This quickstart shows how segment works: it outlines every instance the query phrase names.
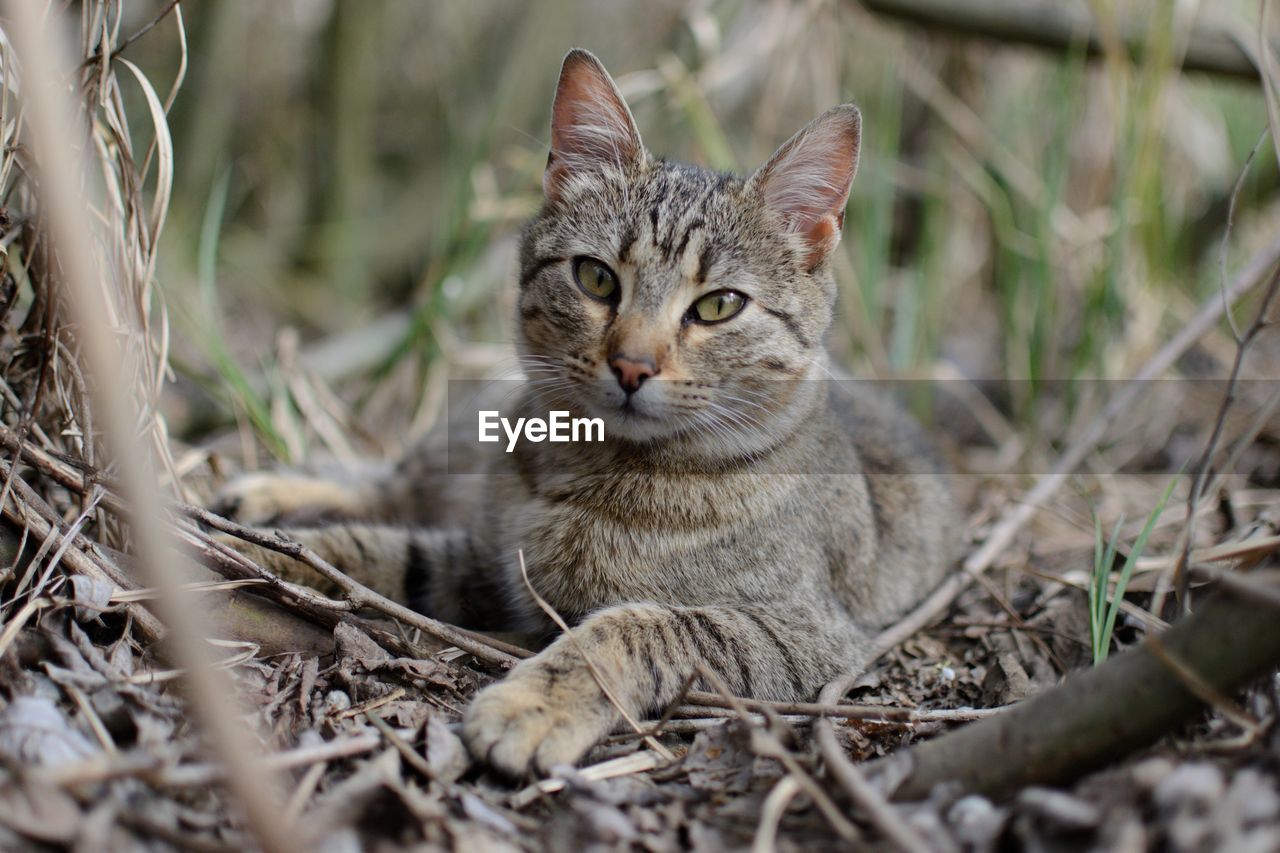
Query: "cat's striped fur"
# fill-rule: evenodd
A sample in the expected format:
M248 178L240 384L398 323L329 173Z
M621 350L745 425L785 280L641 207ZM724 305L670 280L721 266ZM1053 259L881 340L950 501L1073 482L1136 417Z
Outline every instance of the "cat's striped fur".
M232 485L226 497L252 522L316 508L367 519L299 528L290 532L351 574L431 615L467 626L553 635L553 627L527 594L516 563L522 550L533 587L576 627L576 640L634 716L669 704L700 663L745 696L806 700L831 678L867 665L870 636L936 585L950 562L956 526L946 478L916 424L869 390L824 382L823 338L831 322L836 288L829 268L856 164L860 122L856 109L838 106L798 134L748 180L654 159L642 148L631 114L602 66L590 54L575 50L566 58L555 102L544 206L523 234L519 288L520 346L531 381L516 414L545 414L551 403L606 420L604 444L520 444L511 455L496 453L483 478L447 478L438 448L416 450L391 471L345 486L289 475L261 475ZM576 760L620 720L572 643L561 637L475 698L463 727L470 749L500 770L516 774ZM709 326L690 313L697 299L728 288L747 299L739 314ZM594 298L575 283L575 260L586 256L617 272L612 299ZM277 555L254 555L297 578L300 568ZM457 494L459 480L478 486L476 495Z

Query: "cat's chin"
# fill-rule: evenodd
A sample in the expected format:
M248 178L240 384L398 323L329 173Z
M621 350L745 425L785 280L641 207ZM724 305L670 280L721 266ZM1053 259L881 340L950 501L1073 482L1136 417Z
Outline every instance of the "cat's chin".
M669 438L679 433L679 426L656 414L642 411L615 408L607 411L592 411L593 415L600 417L605 421L605 436L635 443L648 443Z

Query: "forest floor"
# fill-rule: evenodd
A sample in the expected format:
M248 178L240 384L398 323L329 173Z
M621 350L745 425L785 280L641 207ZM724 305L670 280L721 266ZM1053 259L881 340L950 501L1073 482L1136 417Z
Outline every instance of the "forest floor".
M459 716L475 690L503 674L501 667L387 621L385 635L343 621L326 629L279 608L266 615L292 623L281 640L267 632L225 650L225 665L253 707L248 724L273 751L288 797L284 813L318 850L397 849L415 844L454 849L823 849L863 843L888 846L830 777L811 736L813 718L803 713L744 714L732 709L683 704L657 729L674 762L661 758L633 734L619 733L590 753L578 769L553 781L517 786L492 778L470 759L457 735ZM33 840L88 849L245 849L245 824L229 798L168 664L137 642L122 599L104 600L99 586L74 579L49 583L31 611L10 620L1 638L3 682L13 699L0 712L0 754L7 769L0 787L0 845L13 848ZM1000 802L939 787L926 801L892 806L904 823L933 850L1070 849L1270 850L1280 848L1280 678L1273 674L1249 688L1235 706L1214 710L1145 749L1064 788L1028 787ZM1096 533L1074 517L1082 498L1056 504L926 628L885 653L856 683L844 701L862 706L859 719L835 720L836 736L850 758L865 763L1034 696L1092 662L1087 593ZM1225 495L1199 525L1208 542L1276 535L1280 489L1249 487ZM1090 500L1110 526L1122 514L1139 519L1156 504L1167 479L1138 473L1105 476ZM975 543L1019 496L1001 477L959 476ZM1147 611L1160 563L1152 557L1136 572L1114 637L1119 647L1135 643L1158 621ZM1181 512L1170 510L1156 527L1146 554L1169 554L1181 525ZM244 599L252 589L225 581L210 586L209 600ZM373 638L396 634L415 654L393 652ZM961 465L992 448L952 448ZM232 616L230 633L244 635L245 616ZM284 651L300 635L311 651ZM57 488L51 498L70 502L71 492Z

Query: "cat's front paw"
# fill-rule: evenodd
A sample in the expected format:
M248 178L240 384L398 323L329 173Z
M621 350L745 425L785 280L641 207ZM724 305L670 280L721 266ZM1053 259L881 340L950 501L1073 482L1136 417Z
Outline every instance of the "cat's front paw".
M476 697L466 715L463 730L464 739L472 755L506 776L519 779L532 770L545 775L557 764L572 764L582 757L613 725L609 714L601 714L594 699L574 702L560 690L548 690L543 679L516 676L482 690Z
M250 526L274 525L287 520L295 523L315 517L345 515L354 512L352 490L336 482L289 472L260 472L241 475L231 480L218 492L210 506L211 511Z

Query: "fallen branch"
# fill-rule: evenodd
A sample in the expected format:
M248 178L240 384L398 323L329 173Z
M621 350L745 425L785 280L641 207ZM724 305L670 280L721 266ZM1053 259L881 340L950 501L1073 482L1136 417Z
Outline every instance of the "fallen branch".
M1223 584L1222 590L1165 633L1077 675L999 716L953 732L872 764L871 769L892 786L891 796L900 800L923 799L938 784L954 784L965 792L999 797L1025 785L1063 784L1148 745L1204 709L1206 704L1186 682L1185 673L1172 670L1166 662L1171 656L1217 694L1229 694L1280 664L1280 611L1270 599Z
M521 658L529 656L527 651L495 639L433 619L390 600L349 577L310 549L297 542L237 524L197 506L181 506L181 510L190 517L217 530L296 559L313 569L341 590L352 608L369 608L457 647L485 661L504 666L511 666Z
M956 35L965 35L1030 46L1064 53L1081 49L1090 58L1104 55L1104 40L1087 6L1044 0L1037 2L1030 0L860 0L860 4L872 12ZM1251 58L1229 31L1209 24L1198 23L1191 28L1181 67L1183 71L1197 71L1250 80L1259 80L1258 70ZM1150 30L1149 21L1135 17L1121 23L1116 34L1129 56L1139 62L1145 52Z

